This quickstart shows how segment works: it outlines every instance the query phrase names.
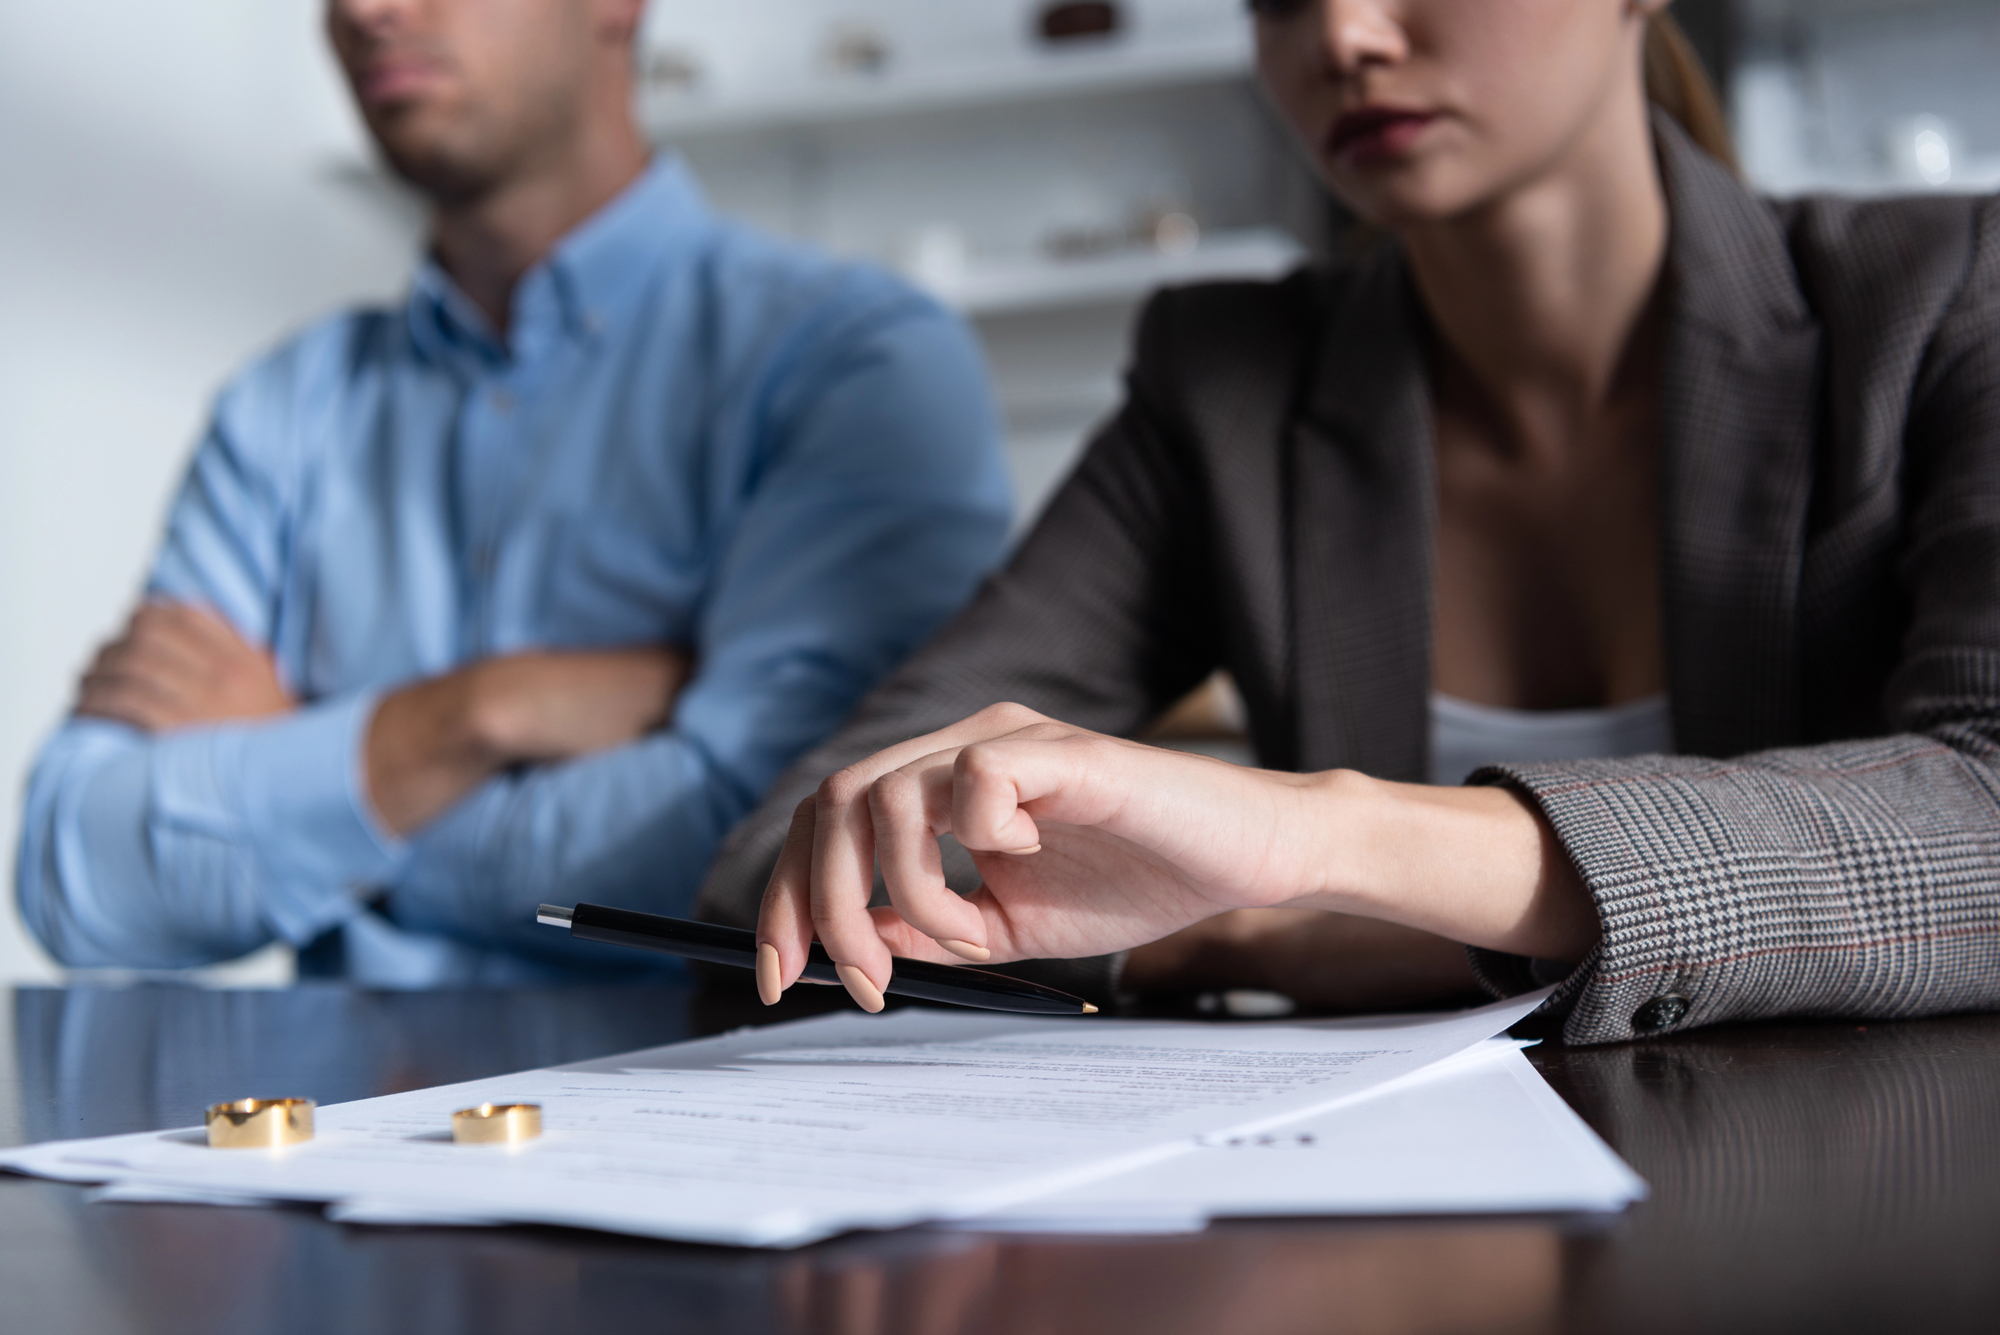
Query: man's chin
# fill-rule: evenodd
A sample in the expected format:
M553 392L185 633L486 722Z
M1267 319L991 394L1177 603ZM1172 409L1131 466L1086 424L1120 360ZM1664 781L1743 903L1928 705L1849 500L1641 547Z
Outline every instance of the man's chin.
M392 171L407 184L441 205L460 202L486 194L495 186L498 172L478 154L471 153L431 135L399 133L379 128L374 135L379 152Z

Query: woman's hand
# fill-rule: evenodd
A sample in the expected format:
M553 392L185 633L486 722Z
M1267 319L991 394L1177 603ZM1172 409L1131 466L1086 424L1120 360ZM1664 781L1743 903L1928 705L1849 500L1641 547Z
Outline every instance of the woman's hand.
M851 994L868 1010L880 1009L893 955L947 962L1090 956L1142 945L1230 909L1290 906L1361 914L1477 944L1549 955L1581 953L1595 936L1595 914L1541 820L1510 792L1384 784L1347 771L1302 776L1256 770L1089 733L1012 705L997 705L937 733L894 747L830 777L797 810L760 913L758 985L767 1004L798 978L815 935L823 943ZM965 899L945 885L937 839L949 832L972 854L984 883ZM891 906L867 908L878 858Z

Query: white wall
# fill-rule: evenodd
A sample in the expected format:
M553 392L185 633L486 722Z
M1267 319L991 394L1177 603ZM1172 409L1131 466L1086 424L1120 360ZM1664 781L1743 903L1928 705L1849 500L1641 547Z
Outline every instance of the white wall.
M11 890L21 784L36 744L63 712L77 669L124 616L155 540L164 507L215 389L245 357L316 314L353 299L394 295L408 270L414 221L333 169L358 158L358 134L319 36L317 0L101 0L93 5L0 4L0 833L8 891L0 918L0 983L54 976L20 928Z

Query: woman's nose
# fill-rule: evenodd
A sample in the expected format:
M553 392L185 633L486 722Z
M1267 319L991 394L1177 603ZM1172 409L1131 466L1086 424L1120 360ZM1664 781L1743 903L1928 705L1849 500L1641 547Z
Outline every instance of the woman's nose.
M1331 74L1341 78L1355 78L1371 65L1397 64L1408 55L1408 43L1399 13L1402 6L1379 0L1323 0L1321 34L1322 53Z

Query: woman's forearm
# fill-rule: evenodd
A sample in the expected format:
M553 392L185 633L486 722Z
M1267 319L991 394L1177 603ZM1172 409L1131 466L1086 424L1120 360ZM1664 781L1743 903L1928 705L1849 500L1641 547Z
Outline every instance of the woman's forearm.
M1579 961L1597 940L1599 925L1594 904L1547 822L1521 796L1502 788L1448 788L1384 782L1347 770L1325 773L1300 796L1314 809L1307 822L1314 831L1321 878L1289 902L1291 906L1318 908L1384 920L1476 946L1547 959Z

